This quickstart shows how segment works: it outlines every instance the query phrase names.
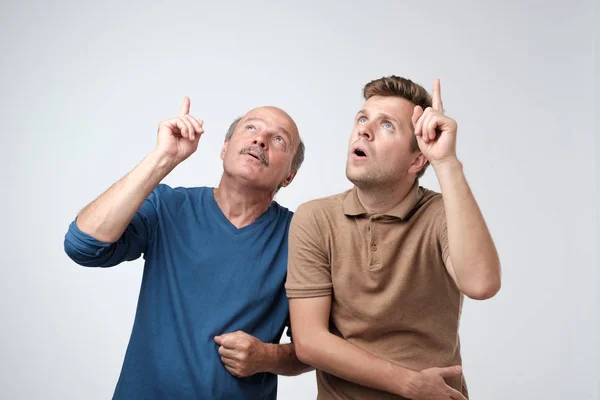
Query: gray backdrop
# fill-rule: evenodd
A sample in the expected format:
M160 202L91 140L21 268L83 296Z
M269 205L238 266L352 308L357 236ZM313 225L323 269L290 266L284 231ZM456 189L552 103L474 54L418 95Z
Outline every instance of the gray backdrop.
M276 200L293 210L304 201L348 189L344 171L347 141L353 118L361 104L360 89L368 80L391 74L407 76L429 88L434 78L441 78L445 109L459 122L458 154L497 244L503 265L503 289L494 299L483 302L466 300L461 327L464 367L473 399L598 399L598 298L596 189L594 79L597 74L593 50L598 21L592 1L401 2L397 1L305 1L300 5L254 2L97 2L3 1L0 10L0 83L2 214L0 301L0 399L107 399L112 395L131 330L142 271L141 260L107 270L79 268L63 254L63 235L77 211L128 171L154 147L158 121L175 115L184 94L192 99L192 114L205 120L205 132L197 152L164 181L172 185L216 185L221 172L219 153L227 126L233 118L258 105L280 105L296 118L307 147L306 161L292 185L280 192ZM314 373L279 380L281 399L315 399ZM437 179L430 169L421 184L438 190Z

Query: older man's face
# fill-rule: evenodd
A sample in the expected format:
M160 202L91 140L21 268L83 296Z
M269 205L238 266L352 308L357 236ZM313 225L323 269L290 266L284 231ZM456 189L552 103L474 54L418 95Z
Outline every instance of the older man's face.
M232 137L225 142L221 155L224 165L224 173L238 180L243 184L266 190L275 190L281 186L287 186L292 180L295 174L291 169L293 158L300 140L296 125L289 115L282 110L274 107L261 107L249 111L238 123Z

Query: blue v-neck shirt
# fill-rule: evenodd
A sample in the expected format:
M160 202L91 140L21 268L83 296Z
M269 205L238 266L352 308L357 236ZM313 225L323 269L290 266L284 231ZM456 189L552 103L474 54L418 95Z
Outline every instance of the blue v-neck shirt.
M265 372L246 378L236 378L229 374L221 362L214 336L240 330L257 337L263 342L278 343L288 320L288 304L284 288L288 251L287 238L292 212L273 201L268 210L251 225L238 229L229 222L215 201L212 188L173 188L161 183L145 201L120 239L114 244L100 242L78 229L74 220L70 225L64 243L66 253L78 264L91 267L108 267L144 256L145 262L141 287L134 324L120 376L113 399L276 399L277 377Z

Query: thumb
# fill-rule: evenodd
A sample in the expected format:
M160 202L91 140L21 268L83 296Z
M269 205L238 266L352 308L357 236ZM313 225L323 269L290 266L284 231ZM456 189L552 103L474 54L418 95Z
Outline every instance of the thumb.
M226 348L233 349L234 349L236 344L236 340L235 333L227 333L215 337L214 339L217 344Z
M443 368L439 368L437 372L438 372L440 376L445 377L451 377L460 375L462 372L462 368L459 364L455 366L447 367Z

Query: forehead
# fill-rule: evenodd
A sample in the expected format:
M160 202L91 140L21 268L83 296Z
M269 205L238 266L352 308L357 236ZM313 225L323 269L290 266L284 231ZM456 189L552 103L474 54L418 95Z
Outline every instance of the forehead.
M373 96L366 101L363 107L363 109L372 114L384 113L393 117L399 120L411 119L415 105L409 101L403 98L390 96Z
M298 130L296 125L292 118L286 113L284 111L274 107L261 107L250 111L242 118L241 122L243 123L249 120L256 120L265 124L270 129L284 130L284 131L289 133L294 138L298 137Z

